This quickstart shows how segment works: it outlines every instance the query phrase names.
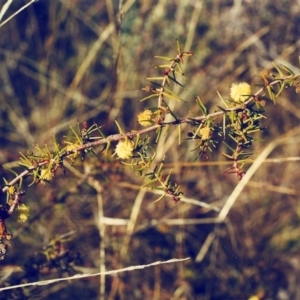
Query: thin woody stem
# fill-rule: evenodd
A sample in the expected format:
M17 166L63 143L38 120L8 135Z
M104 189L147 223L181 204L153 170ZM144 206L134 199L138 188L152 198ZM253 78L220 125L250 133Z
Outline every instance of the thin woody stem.
M185 56L183 55L191 52L186 52L184 51L177 55L175 59L172 59L172 61L170 65L165 70L167 69L167 71L164 71L164 77L161 84L161 87L158 92L158 108L160 108L162 107L163 99L163 95L167 81L169 74L170 71L175 69L175 68L179 61L182 61L182 57Z

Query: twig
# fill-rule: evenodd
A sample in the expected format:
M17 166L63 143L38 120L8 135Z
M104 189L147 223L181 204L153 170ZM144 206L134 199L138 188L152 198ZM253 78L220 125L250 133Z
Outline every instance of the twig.
M31 0L30 2L26 4L17 11L4 21L0 24L0 28L8 22L22 11L28 7L32 4L38 0ZM1 18L4 14L5 12L8 8L7 6L5 11L4 12L4 6L11 5L9 4L11 3L7 3L11 0L8 0L6 4L4 5L1 11L0 16L0 21L1 19ZM1 15L2 12L2 16Z
M73 276L62 278L58 278L49 280L41 281L34 282L11 286L2 288L0 288L0 292L1 291L12 289L21 288L31 286L38 286L51 284L56 282L73 280L78 279L90 277L93 277L101 275L113 275L119 273L137 270L143 269L154 266L165 264L181 262L186 261L190 259L188 256L187 258L177 259L171 259L167 261L158 261L150 264L144 265L138 265L120 269L118 270L107 271L102 273L101 272L90 274L77 274Z

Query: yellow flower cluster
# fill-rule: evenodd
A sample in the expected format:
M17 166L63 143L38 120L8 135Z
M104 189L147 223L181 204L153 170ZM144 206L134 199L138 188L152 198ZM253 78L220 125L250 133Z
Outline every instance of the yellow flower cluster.
M150 126L152 125L151 121L153 113L148 109L146 109L146 110L138 115L138 121L140 125L145 126Z
M231 85L230 92L230 96L234 101L239 103L244 102L248 99L251 94L252 94L251 87L248 83L244 82L240 82L242 83L234 83Z
M54 175L51 171L51 169L49 168L45 169L42 169L40 173L40 178L41 180L45 180L50 181L52 178L53 180Z
M129 140L130 139L127 139L119 141L115 149L115 152L119 158L124 159L126 159L132 157L133 152L134 148L134 144L133 141Z
M204 127L200 129L200 133L202 140L208 140L210 138L211 134L211 129L208 127Z
M24 204L20 204L17 209L20 213L19 218L19 222L23 223L27 221L29 216L30 208Z
M76 143L64 142L68 144L65 149L65 151L71 151L77 149L80 145ZM67 156L73 163L74 161L79 153L80 152L76 151L74 153Z
M16 188L13 186L9 186L8 191L9 194L12 195L16 192Z

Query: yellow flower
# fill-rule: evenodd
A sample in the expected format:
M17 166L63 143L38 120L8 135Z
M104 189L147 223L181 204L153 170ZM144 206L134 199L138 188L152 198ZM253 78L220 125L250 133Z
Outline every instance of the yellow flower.
M19 217L18 221L21 223L25 223L28 219L28 215L24 214L20 214Z
M151 121L152 115L153 113L149 110L148 109L138 115L138 121L140 125L145 126L150 126L152 124Z
M20 204L17 208L20 213L18 221L22 223L26 222L28 219L30 211L30 209L27 205L23 204Z
M45 184L46 182L44 181L51 181L53 179L54 175L51 171L49 167L46 169L42 169L40 173L39 179L41 180L41 183Z
M76 143L64 142L68 144L65 149L65 151L71 151L77 149L80 145ZM74 162L76 158L79 153L79 151L73 151L75 152L67 156L72 162Z
M252 94L251 87L248 83L244 82L240 82L242 83L234 83L231 85L230 92L230 97L236 102L245 102L249 97Z
M18 211L19 211L26 214L29 213L30 209L28 206L22 203L23 204L21 204L17 207Z
M16 188L13 186L9 186L8 191L9 194L12 195L16 192Z
M204 127L200 129L200 134L202 138L202 140L208 140L210 138L211 134L211 129L208 127Z
M127 139L119 141L116 147L115 152L118 156L118 157L122 159L126 159L132 156L134 148L134 144L131 140Z

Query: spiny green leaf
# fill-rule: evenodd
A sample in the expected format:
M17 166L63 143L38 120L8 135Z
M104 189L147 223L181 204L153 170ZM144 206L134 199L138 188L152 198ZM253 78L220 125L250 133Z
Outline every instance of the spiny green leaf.
M143 185L141 186L143 187L147 187L152 184L158 181L157 178L153 178L155 179L152 179ZM147 173L146 175L148 175Z
M207 108L205 106L201 100L199 96L197 96L196 101L196 102L200 109L203 114L204 115L206 116L208 112Z
M221 95L217 90L217 93L220 99L223 101L227 108L229 107L228 103L227 102ZM222 110L223 110L223 109L222 108Z
M281 77L284 77L284 75L279 67L273 62L273 64L277 71Z
M226 157L230 159L233 159L232 156L229 155L221 151L221 154Z
M170 61L174 60L173 59L173 58L162 56L153 56L156 58L162 59Z
M280 87L275 97L278 97L282 92L286 85L285 82L281 82L279 83Z
M267 91L270 98L273 102L275 105L276 103L275 98L275 94L272 87L268 85L269 86L266 86Z
M174 95L169 94L165 92L161 93L166 97L172 99L176 101L182 101L182 99L181 99L178 97L177 97Z
M168 78L172 80L174 82L182 87L184 87L181 83L177 81L175 75L174 77L168 76Z
M236 150L234 149L230 146L224 141L223 140L223 144L229 149L234 152Z
M182 141L182 125L181 122L178 126L178 141L179 147L181 145Z
M217 105L218 108L222 111L226 113L227 111L227 109L222 108L222 107Z
M154 201L154 202L158 202L159 201L166 195L164 194L162 194L159 198Z
M164 164L162 162L159 166L158 171L157 169L156 173L158 176L159 178L161 176L162 170Z
M162 131L162 127L159 127L156 132L157 134L157 136L155 142L157 144L161 136Z
M295 73L290 69L286 66L285 65L281 65L282 68L286 70L289 74L290 75L295 75Z
M168 68L171 66L168 64L162 64L164 65L159 65L156 67L161 68Z
M157 97L157 94L152 94L148 96L141 99L140 102L153 98Z
M180 45L179 41L178 40L176 41L177 47L177 53L180 54L181 54L182 51Z
M184 76L184 72L183 71L180 64L178 62L176 65L179 69L181 73L181 74L179 75Z
M155 77L145 78L149 81L154 80L163 80L164 78L164 76L157 76L159 77Z

